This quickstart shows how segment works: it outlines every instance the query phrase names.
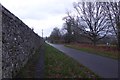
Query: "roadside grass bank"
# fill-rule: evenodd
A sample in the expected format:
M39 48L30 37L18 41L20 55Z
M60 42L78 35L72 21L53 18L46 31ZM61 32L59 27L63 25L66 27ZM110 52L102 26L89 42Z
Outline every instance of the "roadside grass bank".
M45 53L45 78L99 78L99 77L87 68L84 66L80 64L74 60L70 57L69 57L63 53L59 51L51 46L47 44L45 44L45 50L46 48Z
M116 59L117 61L118 57L118 53L117 49L116 48L115 50L113 45L111 49L111 47L108 47L101 45L96 46L96 47L89 45L75 44L65 44L65 46L71 48L75 49L86 52L91 53L98 55L104 56L109 58Z

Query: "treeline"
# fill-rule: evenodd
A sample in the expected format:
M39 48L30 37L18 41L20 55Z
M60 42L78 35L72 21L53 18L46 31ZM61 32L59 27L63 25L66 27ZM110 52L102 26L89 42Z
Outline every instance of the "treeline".
M63 42L67 43L76 42L80 42L91 43L95 45L98 43L107 43L118 44L119 48L120 46L120 1L118 2L75 2L74 1L73 6L75 10L76 11L67 12L67 16L63 17L64 22L63 25L62 29L57 28L57 27L53 29L53 30L48 40L52 42Z

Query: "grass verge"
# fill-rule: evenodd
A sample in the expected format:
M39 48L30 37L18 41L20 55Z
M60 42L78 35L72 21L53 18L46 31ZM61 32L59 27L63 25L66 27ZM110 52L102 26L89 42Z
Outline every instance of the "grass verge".
M82 51L95 54L102 56L108 57L109 58L116 59L117 61L118 57L118 53L116 51L116 53L108 51L104 51L93 48L89 47L80 47L76 45L64 45L67 47L76 49Z
M71 58L67 56L63 53L59 51L51 46L47 44L45 46L46 50L45 51L45 77L48 78L98 78L98 76L91 71L89 69L82 65L77 62Z

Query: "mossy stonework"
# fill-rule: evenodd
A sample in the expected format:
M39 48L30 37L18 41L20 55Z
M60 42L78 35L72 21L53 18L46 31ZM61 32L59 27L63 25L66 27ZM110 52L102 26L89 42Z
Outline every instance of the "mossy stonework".
M5 8L2 5L2 11L1 9L2 15L2 77L5 78L13 78L26 63L31 56L35 53L35 49L36 50L42 45L43 41L43 39L37 35L34 31L25 24L17 17Z

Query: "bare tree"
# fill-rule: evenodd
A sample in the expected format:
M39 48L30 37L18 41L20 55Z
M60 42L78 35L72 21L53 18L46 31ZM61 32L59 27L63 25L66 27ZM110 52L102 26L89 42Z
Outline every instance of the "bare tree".
M62 19L66 21L65 22L63 25L64 29L67 31L66 36L65 38L67 39L65 39L67 43L70 43L72 40L72 31L73 33L72 29L74 24L74 18L69 14L71 13L67 12L67 16Z
M83 20L83 24L81 24L81 28L82 26L84 30L83 30L86 37L92 41L94 45L95 46L98 41L106 36L110 29L109 30L110 26L110 22L106 16L106 15L102 6L101 7L102 2L80 2L72 4L74 5L74 7L78 13L81 19L82 22Z
M111 23L111 25L113 29L117 39L119 49L120 47L120 1L118 2L104 2L104 6L103 4L104 10L105 10L108 17Z
M56 42L60 40L61 36L61 34L59 28L55 27L51 33L50 38L50 39L52 42Z

